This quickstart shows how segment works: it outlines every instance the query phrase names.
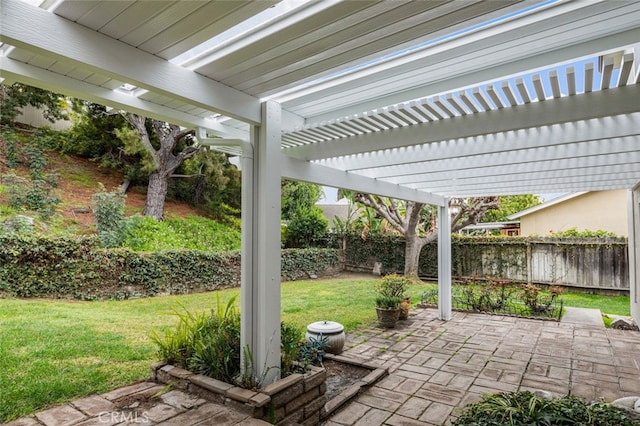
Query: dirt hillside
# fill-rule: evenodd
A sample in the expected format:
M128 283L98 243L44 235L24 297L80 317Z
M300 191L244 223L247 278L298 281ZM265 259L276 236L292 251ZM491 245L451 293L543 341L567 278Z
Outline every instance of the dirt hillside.
M55 193L62 201L55 209L72 224L80 227L82 231L88 233L95 232L95 221L92 206L92 195L97 192L103 187L107 190L113 190L119 188L123 181L123 174L117 170L101 168L94 162L72 155L48 152L49 171L59 175L59 181ZM146 187L131 186L127 192L126 207L126 215L141 213L144 208ZM167 201L165 205L165 216L174 216L184 217L198 214L197 210L187 204L171 201ZM8 173L8 169L2 160L0 164L0 174ZM17 174L27 176L28 170L19 168ZM0 198L0 203L6 203L6 199Z

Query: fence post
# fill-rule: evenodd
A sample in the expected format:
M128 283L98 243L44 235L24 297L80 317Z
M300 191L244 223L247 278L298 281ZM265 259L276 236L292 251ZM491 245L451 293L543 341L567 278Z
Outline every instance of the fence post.
M532 244L531 240L527 239L526 242L526 257L527 279L527 283L532 285Z

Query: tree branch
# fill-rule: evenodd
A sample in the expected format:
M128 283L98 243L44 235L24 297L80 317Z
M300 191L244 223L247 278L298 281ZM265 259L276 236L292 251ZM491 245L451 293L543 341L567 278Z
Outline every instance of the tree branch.
M396 221L395 217L390 213L388 206L382 205L375 200L374 196L369 194L355 193L355 200L368 207L372 208L390 224L393 228L400 232L404 234L405 230L403 226L404 224L401 222Z

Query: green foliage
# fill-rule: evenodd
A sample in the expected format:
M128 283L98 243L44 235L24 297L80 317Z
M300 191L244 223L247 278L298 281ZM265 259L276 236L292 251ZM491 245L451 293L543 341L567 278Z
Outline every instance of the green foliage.
M6 163L7 167L11 169L15 169L19 163L20 153L19 144L20 140L16 132L10 131L3 131L2 134L3 149L6 159Z
M323 271L329 270L340 266L340 258L338 250L332 249L326 249L312 248L310 249L283 249L281 252L281 273L283 280L288 281L298 280L303 278L307 278L311 275L315 274L317 275Z
M194 250L212 252L232 251L240 249L241 236L238 230L203 217L195 216L184 218L168 218L160 222L150 217L134 216L129 219L123 245L135 251L146 252L173 250Z
M556 238L613 238L618 237L615 233L607 231L601 230L587 230L579 231L576 227L562 231L552 232L549 237Z
M322 193L320 186L302 182L283 180L281 187L281 198L282 220L285 221L286 227L283 237L284 246L290 248L302 248L323 245L328 231L328 221L319 207L315 206L316 202L320 200Z
M57 119L66 119L68 105L64 96L45 90L29 86L19 83L15 83L11 86L0 84L0 123L4 125L13 125L16 118L25 106L29 105L43 109L43 114L44 118L53 123Z
M283 321L281 324L281 374L283 377L291 374L297 371L295 363L299 361L302 344L301 343L304 339L304 331L293 323L288 323Z
M540 204L544 201L537 195L531 194L523 194L521 195L499 196L500 206L498 210L490 210L486 212L482 218L481 222L497 222L508 221L509 216Z
M211 216L219 221L232 223L237 221L240 217L241 199L241 176L236 166L232 165L225 154L210 150L201 150L191 158L184 161L176 173L187 177L171 179L168 196L190 203L195 206L203 207Z
M301 207L296 210L291 218L287 223L285 235L285 247L292 248L299 248L314 247L324 245L328 230L328 220L323 214L321 209L315 205L311 207Z
M85 300L94 299L125 299L152 296L158 294L183 294L193 292L210 291L228 287L237 287L240 283L240 252L216 253L190 250L137 253L127 249L102 249L98 237L71 237L67 236L47 237L34 233L24 234L0 233L0 294L22 297L61 297ZM284 279L296 279L311 273L321 273L324 267L338 264L338 253L334 250L291 250L283 250L283 266L282 271Z
M122 115L109 113L106 107L91 103L84 103L79 105L76 111L72 114L73 126L66 131L65 137L59 140L56 149L63 153L69 153L94 160L102 166L111 166L121 169L133 159L126 157L122 151L122 143L115 135L115 130L124 126L125 121Z
M11 131L2 132L2 138L5 142L4 150L7 156L9 165L16 167L18 163L25 163L29 169L29 179L14 174L2 175L2 181L7 184L6 190L9 200L9 205L18 211L36 211L43 219L47 220L51 218L55 212L55 205L60 203L60 199L51 193L57 187L58 175L51 173L46 173L47 161L47 151L59 133L48 131L40 131L31 137L22 139L15 133Z
M383 309L398 309L403 300L403 297L384 296L378 295L375 300L376 307Z
M411 281L410 279L396 274L385 275L380 281L375 283L374 288L377 294L375 301L376 307L384 309L397 309L400 305L406 296L406 292Z
M182 306L182 312L174 311L178 318L178 323L175 329L166 330L162 333L155 331L150 336L151 340L157 345L160 358L176 366L230 383L240 374L240 315L235 306L235 297L228 301L227 305L223 306L218 297L216 308L208 315L201 313L191 313Z
M487 312L497 314L516 316L555 319L560 320L565 301L559 299L558 295L563 291L557 287L552 287L545 291L540 288L530 284L524 285L519 285L503 281L497 281L489 279L485 282L473 280L452 286L452 303L454 309L478 312ZM422 303L428 305L438 305L438 289L431 289L424 292L422 296Z
M125 205L126 195L119 191L109 192L103 191L93 194L92 199L94 206L96 224L98 235L104 247L116 247L121 245L124 240L126 227L125 210Z
M141 140L138 131L127 125L123 125L122 127L114 130L115 136L123 142L123 151L125 155L131 156L139 159L138 165L141 173L147 175L156 170L157 167L151 154L144 146Z
M315 365L322 364L324 356L329 345L328 337L321 334L317 336L311 336L301 345L299 355L299 361L305 371L309 365Z
M381 281L377 282L375 286L375 290L380 296L392 298L397 298L404 299L408 286L412 282L409 278L396 274L390 274L383 277Z
M179 367L229 383L236 383L244 387L251 388L260 385L261 379L256 377L253 356L248 347L243 348L244 368L241 374L240 321L240 314L236 306L236 297L234 296L224 305L216 297L216 307L209 314L199 313L190 313L183 305L181 311L173 310L178 318L178 325L173 329L164 330L161 334L157 329L149 336L158 348L158 354L161 359ZM283 376L294 371L302 336L302 332L293 325L281 322L282 368L281 372Z
M599 403L588 405L581 399L575 396L566 396L549 400L539 397L528 391L518 392L484 395L481 401L467 405L453 424L457 426L504 425L514 426L527 425L539 425L558 426L562 425L625 426L637 425L635 421L626 416L624 412L614 407Z
M532 315L543 314L553 309L552 305L557 295L556 291L548 295L543 295L541 292L541 288L531 284L521 285L520 296L523 302L528 308Z
M309 208L315 205L321 198L323 193L321 187L318 185L304 182L287 180L282 180L281 187L281 204L282 220L287 221L293 219L298 209L305 208Z

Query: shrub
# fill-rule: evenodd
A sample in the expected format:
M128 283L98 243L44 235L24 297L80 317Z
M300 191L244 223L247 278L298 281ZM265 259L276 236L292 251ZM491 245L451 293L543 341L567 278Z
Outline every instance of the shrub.
M622 411L614 407L599 403L588 405L581 399L575 396L566 396L554 399L547 399L539 397L528 391L484 395L481 401L467 405L453 424L457 426L472 425L476 426L485 425L508 425L512 426L529 425L570 425L627 426L638 425L635 421L626 416Z
M4 231L0 232L0 294L21 297L56 297L86 300L115 298L119 300L137 297L146 297L158 294L183 294L240 286L240 252L217 253L188 250L137 253L125 248L103 249L97 236L41 236L37 232L19 233ZM320 273L333 266L339 266L338 250L322 249L305 250L291 249L282 252L282 276L285 281L308 277L310 273ZM0 229L6 228L3 222Z
M94 205L96 225L98 235L104 247L116 247L121 245L124 239L126 226L125 211L125 205L126 195L120 191L108 192L101 191L92 196L92 200Z
M20 143L20 137L14 132L2 132L3 147L7 157L7 165L11 168L16 168L21 161L29 167L29 179L13 174L1 176L3 182L8 184L6 191L11 207L19 211L25 210L36 211L43 219L47 220L51 218L55 212L55 207L61 200L50 193L58 184L58 175L51 173L45 173L48 161L46 151L57 136L53 133L41 131Z
M235 228L221 224L213 220L201 217L193 216L186 218L168 218L160 222L150 217L140 216L131 216L126 230L123 245L135 251L148 252L172 250L195 250L211 252L216 252L240 250L241 233Z
M218 301L215 309L208 313L190 313L182 305L180 311L173 310L178 317L177 327L161 332L155 331L149 336L158 347L159 358L176 366L229 383L235 383L250 388L260 384L260 380L254 376L252 355L248 348L244 349L244 365L245 373L241 374L240 314L235 305L235 296L224 306ZM302 332L293 325L281 322L282 368L281 372L283 376L291 373L296 368L294 362L298 360L298 354Z
M402 300L405 296L407 288L411 281L410 279L396 274L391 274L383 277L381 281L377 282L375 286L375 290L380 296L388 298L400 298Z
M314 206L296 209L287 225L285 235L285 246L291 248L299 248L316 247L320 245L324 245L328 230L328 221L319 207Z

